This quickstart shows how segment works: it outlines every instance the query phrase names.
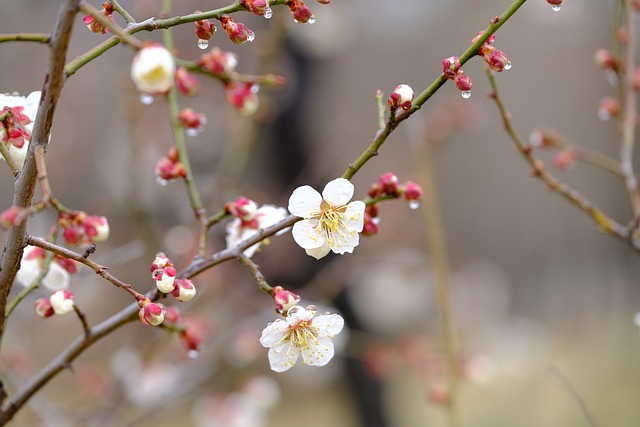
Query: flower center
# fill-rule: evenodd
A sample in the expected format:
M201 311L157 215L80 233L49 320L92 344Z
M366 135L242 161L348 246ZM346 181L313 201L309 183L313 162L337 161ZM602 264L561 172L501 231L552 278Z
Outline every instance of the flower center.
M317 336L317 328L311 326L310 321L302 321L294 325L289 327L289 334L284 338L290 340L291 344L296 347L302 349L308 348L309 346L308 340L312 340L312 344L316 344Z
M347 206L346 205L336 206L332 206L329 202L322 200L320 206L320 210L311 217L318 220L317 230L325 234L330 245L336 244L337 238L340 238L344 234L341 230L346 229L346 224L344 220L344 213L346 212Z

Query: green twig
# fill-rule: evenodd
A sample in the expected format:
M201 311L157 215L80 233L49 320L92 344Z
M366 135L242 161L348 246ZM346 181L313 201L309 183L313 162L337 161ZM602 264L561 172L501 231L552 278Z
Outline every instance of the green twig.
M34 42L46 44L50 42L51 38L51 34L43 33L13 33L11 34L0 34L0 43L17 41L24 42Z
M109 0L113 7L113 10L118 13L124 18L126 23L128 24L136 21L135 20L122 6L121 6L117 0Z
M91 16L103 26L109 29L109 31L116 35L123 42L137 50L142 47L143 43L130 35L126 31L109 19L97 9L90 4L85 2L80 2L79 9L86 14Z

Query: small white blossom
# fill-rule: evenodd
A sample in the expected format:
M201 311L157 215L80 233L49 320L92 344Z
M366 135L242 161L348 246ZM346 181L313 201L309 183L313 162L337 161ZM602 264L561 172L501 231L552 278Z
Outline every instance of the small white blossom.
M353 197L354 187L351 182L343 178L337 178L327 184L321 194L309 186L303 186L296 189L290 197L288 209L294 215L305 218L293 225L292 233L296 243L306 250L307 254L319 259L327 255L330 250L338 254L351 253L359 243L359 232L363 230L365 204L361 201L348 202Z
M52 294L50 298L50 302L55 314L62 315L67 314L73 310L74 304L73 297L73 293L65 289L56 291Z
M260 342L264 347L269 348L268 356L271 369L277 372L283 372L291 368L296 362L300 353L304 363L313 366L325 366L334 355L334 346L331 339L343 329L344 319L338 314L326 314L315 317L315 307L310 306L305 309L299 306L293 306L288 312L286 320L278 319L263 330Z
M32 122L24 126L30 132L32 131L38 108L41 96L41 91L34 91L26 97L27 98L17 95L10 95L0 94L0 112L5 107L24 107L23 112ZM7 148L15 164L20 168L23 166L30 141L25 138L25 143L21 148L17 148L10 143ZM5 131L0 125L0 142L5 136ZM3 160L5 159L1 156L0 156Z
M239 218L235 218L227 227L226 243L228 248L234 247L243 241L258 233L260 229L273 225L286 218L287 213L284 208L271 205L264 205L257 209L254 217L249 221L243 221ZM261 243L258 243L244 250L244 254L248 257L252 257L260 247ZM287 230L281 230L279 234Z
M166 93L171 87L174 82L175 71L176 67L174 58L170 52L164 47L160 45L152 45L140 49L133 60L131 71L131 77L139 91L150 95Z
M30 286L38 277L42 273L43 259L37 257L31 256L31 252L39 250L35 247L29 245L24 251L20 266L16 276L17 280L24 286ZM52 291L64 289L68 289L70 285L70 273L54 260L53 262L49 263L49 267L47 273L41 281L41 285Z

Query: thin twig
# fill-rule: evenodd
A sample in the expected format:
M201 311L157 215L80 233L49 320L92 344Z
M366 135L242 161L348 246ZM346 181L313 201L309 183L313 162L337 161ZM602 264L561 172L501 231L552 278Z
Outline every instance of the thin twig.
M567 392L574 402L576 403L587 422L590 427L597 427L597 424L589 409L584 400L579 394L575 388L561 372L554 366L550 366L550 373L553 377Z
M274 288L269 285L261 271L260 267L255 263L248 257L241 252L237 257L241 263L247 267L251 271L258 286L261 290L268 294L271 294Z

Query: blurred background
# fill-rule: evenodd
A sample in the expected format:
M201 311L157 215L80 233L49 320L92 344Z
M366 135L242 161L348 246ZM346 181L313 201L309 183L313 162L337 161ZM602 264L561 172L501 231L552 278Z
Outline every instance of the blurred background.
M359 199L383 172L395 172L401 181L420 181L422 161L409 142L429 143L438 195L426 194L424 203L437 203L442 215L450 263L457 336L460 349L460 407L463 426L587 426L581 402L599 426L636 427L640 421L640 338L633 320L640 307L638 255L621 242L598 231L593 221L537 181L503 130L480 57L462 67L474 82L471 99L464 100L452 84L445 85L418 113L393 133L381 150L353 179ZM378 235L363 239L353 255L329 256L319 262L305 255L288 234L276 237L254 259L272 285L280 284L301 294L302 302L342 313L349 326L336 340L337 356L324 369L298 366L283 374L272 373L258 339L263 328L276 317L271 299L259 292L249 271L232 261L194 278L199 296L178 308L205 336L203 350L196 357L183 349L177 336L136 323L123 327L79 357L71 369L60 374L19 413L14 425L213 426L273 426L304 421L305 426L376 427L446 426L443 362L422 208L413 211L404 201L383 203ZM421 92L441 73L441 59L464 52L474 35L508 7L509 1L336 0L329 5L307 2L318 20L312 25L295 25L285 7L277 7L271 20L245 13L233 16L256 32L255 42L235 47L220 30L210 44L239 54L239 73L279 73L288 79L284 88L261 88L261 106L253 118L240 117L227 103L220 82L200 77L200 95L179 102L207 116L206 130L188 142L197 182L210 215L240 195L285 207L292 190L307 183L318 189L344 171L371 142L377 129L376 89L387 95L402 82ZM46 161L53 192L66 206L109 217L112 237L91 257L142 293L155 286L147 272L155 253L162 250L182 269L195 255L197 228L182 183L156 184L153 166L173 145L167 110L161 98L148 106L141 104L128 72L134 52L118 45L68 78L56 114ZM615 124L597 119L599 99L616 93L593 60L596 49L612 47L614 1L568 2L556 13L545 0L529 0L496 35L495 46L507 54L514 67L496 78L516 128L525 139L538 126L552 127L574 143L617 157L619 140ZM11 392L18 388L82 331L76 318L69 316L41 320L32 310L33 301L47 292L39 289L19 306L8 322L0 368ZM615 176L581 163L568 172L553 170L553 152L539 152L550 170L624 225L632 218L624 186ZM0 91L27 94L42 87L48 47L29 43L0 44ZM92 325L131 303L129 295L81 268L71 287ZM0 0L1 33L52 31L60 2ZM78 15L67 62L108 37L90 33ZM201 54L191 24L172 29L179 58L195 59ZM121 1L138 21L160 14L161 2L152 0ZM174 1L175 15L221 7L228 2ZM31 218L29 232L44 237L55 222L54 212ZM0 168L2 209L11 206L12 177L7 167ZM224 248L224 223L211 231L209 254ZM138 39L161 41L161 33L140 32Z

